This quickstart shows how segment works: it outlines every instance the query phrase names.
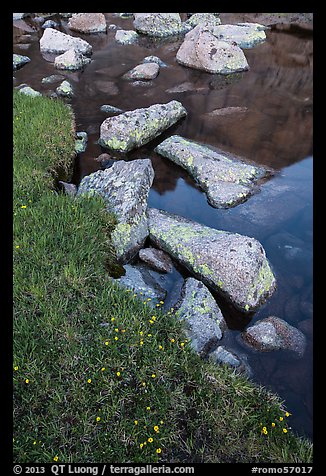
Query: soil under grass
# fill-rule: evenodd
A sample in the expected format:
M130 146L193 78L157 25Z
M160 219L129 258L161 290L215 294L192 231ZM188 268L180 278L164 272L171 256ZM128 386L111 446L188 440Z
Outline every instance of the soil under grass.
M226 367L213 365L200 359L191 349L180 324L171 313L166 313L130 291L118 288L108 274L115 262L110 243L110 234L114 228L115 218L104 211L104 205L100 198L73 198L56 191L57 179L69 178L73 160L74 136L72 111L61 101L41 97L31 98L14 91L14 309L13 322L14 370L14 463L40 463L57 461L61 463L140 462L176 462L181 463L204 462L285 462L310 463L312 459L312 443L296 436L291 429L291 415L287 416L279 398Z

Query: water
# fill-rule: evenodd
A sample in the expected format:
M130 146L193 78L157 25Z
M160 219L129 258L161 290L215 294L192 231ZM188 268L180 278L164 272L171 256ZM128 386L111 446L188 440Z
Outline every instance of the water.
M275 25L267 33L267 42L245 52L251 71L224 77L182 67L176 63L175 55L183 39L154 41L144 37L138 45L118 45L114 40L115 30L108 30L108 34L78 35L67 28L67 22L62 21L61 31L84 38L93 45L92 63L82 72L61 73L74 84L75 96L71 101L76 117L77 131L87 130L89 140L87 150L77 158L73 181L78 184L82 177L100 168L94 158L106 151L97 144L100 124L109 115L100 111L101 104L110 104L126 111L176 99L181 101L189 115L151 143L126 155L124 159L151 157L155 173L155 179L149 195L149 206L163 209L197 221L214 228L232 231L255 237L263 244L277 279L278 287L271 299L251 317L244 317L227 304L219 301L229 328L223 340L228 347L246 354L253 373L253 379L280 395L291 414L291 427L301 434L312 438L312 295L313 291L312 268L312 173L313 169L312 148L312 31L300 25ZM227 210L213 209L207 202L206 197L194 183L185 171L153 152L154 145L173 133L229 151L262 165L272 167L276 172L273 178L262 185L260 192L241 205ZM258 353L245 349L239 338L240 333L247 325L270 315L278 316L303 331L307 339L307 348L303 357L299 359L287 352ZM43 33L33 21L25 22L19 21L14 23L14 53L29 55L32 61L15 73L16 85L26 83L45 94L58 85L41 85L41 78L56 72L52 64L40 55L38 40ZM160 57L170 67L161 69L158 78L145 84L123 80L121 76L140 62L144 57L152 54ZM132 20L120 18L113 14L105 14L109 25L113 23L124 29L132 29ZM169 287L177 291L180 287L185 273L179 269L171 276ZM224 110L224 115L212 116L206 115L216 108L242 108L238 111ZM235 14L220 14L230 21L239 21ZM168 306L176 296L176 292L166 301ZM170 92L181 85L184 92Z

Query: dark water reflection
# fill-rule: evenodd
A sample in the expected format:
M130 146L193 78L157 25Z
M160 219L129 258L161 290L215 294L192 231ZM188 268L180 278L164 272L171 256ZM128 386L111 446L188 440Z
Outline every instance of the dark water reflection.
M72 82L76 94L71 103L75 112L77 131L88 131L88 149L78 158L74 178L76 184L83 176L101 168L94 158L106 151L97 144L100 124L109 115L100 111L101 104L110 104L126 111L176 99L182 102L189 115L151 143L124 156L125 161L150 156L155 170L155 178L149 197L149 206L160 208L195 220L209 226L253 236L262 242L277 278L278 288L272 297L251 319L245 318L224 303L220 303L229 327L224 339L227 347L247 353L254 380L279 393L292 414L290 426L301 433L312 437L312 204L312 129L312 66L313 44L311 31L294 25L275 25L267 33L267 42L245 52L251 71L225 77L202 72L183 67L176 63L175 54L182 42L181 38L158 41L151 41L145 37L136 45L118 45L114 40L115 30L108 30L108 34L90 35L78 35L67 28L67 22L62 22L61 29L75 36L81 36L93 45L92 63L82 72L62 74ZM227 150L248 159L275 168L276 175L263 185L260 192L241 205L227 210L217 210L208 205L206 198L184 170L152 152L154 146L173 133ZM259 353L245 351L239 339L240 331L249 324L270 315L276 315L302 330L307 338L308 345L303 358L297 359L287 352ZM44 59L40 53L38 40L43 32L32 22L18 21L13 32L15 53L28 55L32 61L15 73L16 84L25 83L46 94L58 85L41 85L41 78L56 73L52 63ZM125 81L121 76L151 53L158 56L169 66L161 69L155 80L144 83ZM132 29L132 21L106 13L108 24L113 23L124 29ZM182 273L174 272L170 285L171 290L178 289L182 281ZM241 112L224 111L223 115L208 115L213 109L241 107ZM234 21L239 21L235 14L225 14ZM181 86L184 91L170 92ZM173 303L174 294L167 303Z

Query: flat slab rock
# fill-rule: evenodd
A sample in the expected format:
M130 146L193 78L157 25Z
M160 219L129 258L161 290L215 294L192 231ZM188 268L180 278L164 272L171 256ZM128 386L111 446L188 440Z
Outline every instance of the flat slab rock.
M208 201L213 207L220 208L227 208L232 207L244 201L259 188L255 185L259 179L270 174L268 170L263 167L259 167L245 163L237 157L229 153L189 140L177 135L173 135L162 142L155 148L156 152L184 168L201 187L205 191Z
M270 316L257 322L240 334L244 342L253 348L260 351L288 350L293 351L301 357L304 353L306 346L306 339L303 333L280 318L274 316Z
M154 269L160 272L169 273L167 272L172 272L173 266L172 260L169 255L161 250L154 248L150 247L148 248L144 248L139 251L139 256L140 260L146 263Z
M138 159L128 162L120 160L114 163L111 167L104 170L99 170L83 178L78 189L77 196L84 194L91 195L98 194L103 197L108 211L115 213L118 222L111 236L113 245L115 249L117 258L120 262L125 263L135 255L144 244L145 240L149 233L146 213L148 194L154 178L154 171L150 159Z
M184 40L179 49L176 55L176 61L182 65L212 73L226 74L248 70L249 66L245 56L243 52L239 46L218 39L213 34L210 28L199 24L189 32L185 36Z
M181 21L180 13L134 13L135 18L133 24L135 29L140 33L155 37L165 37L179 34L184 32L184 26Z
M138 65L131 70L126 73L123 77L126 79L131 80L150 80L156 78L159 72L160 67L159 66L156 62L149 62L142 64Z
M164 104L155 104L147 108L141 108L122 113L117 116L105 119L100 128L100 133L99 144L110 149L122 152L126 152L139 147L149 142L175 123L187 114L185 109L180 102L174 100Z
M93 33L106 32L107 28L105 16L101 13L77 13L73 14L68 23L68 26L71 30L83 33Z
M127 264L124 267L126 274L120 278L113 281L117 283L127 289L128 289L137 294L143 299L146 300L150 298L149 305L152 306L164 299L166 295L166 291L160 286L149 272L144 266L135 266Z
M181 293L181 298L175 307L175 316L184 322L186 328L186 332L194 350L202 355L206 355L217 343L222 337L222 333L226 326L222 313L214 298L207 287L201 282L193 278L187 278L183 285Z
M256 239L247 236L211 228L177 215L153 208L147 210L150 239L155 246L165 251L174 259L184 266L198 279L227 298L236 307L244 312L250 312L260 307L274 292L276 285L276 281L262 246Z
M44 32L43 36L40 40L40 51L44 53L63 53L73 48L80 53L86 55L90 55L92 52L92 46L86 41L80 38L69 35L52 28L47 28Z
M219 39L230 43L234 42L241 48L251 48L260 43L266 40L266 34L265 32L266 26L254 23L239 23L235 24L225 24L214 27L212 31L213 35Z

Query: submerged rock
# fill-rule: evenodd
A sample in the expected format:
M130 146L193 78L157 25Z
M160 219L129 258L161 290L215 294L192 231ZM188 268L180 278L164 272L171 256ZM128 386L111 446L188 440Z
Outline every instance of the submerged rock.
M195 13L185 22L188 24L193 28L197 26L198 25L202 25L207 27L212 28L221 24L221 21L219 17L212 13Z
M154 63L146 63L138 65L131 70L129 71L125 74L122 76L126 79L133 80L150 80L156 78L159 72L159 66L157 63L153 62Z
M31 61L29 57L23 55L13 54L13 69L14 71L22 67L26 64Z
M73 95L73 89L70 83L66 80L64 80L56 89L56 93L60 96L71 98Z
M237 46L224 41L218 40L212 33L209 28L198 25L186 34L184 41L181 45L176 55L177 62L185 66L213 73L226 74L248 70L249 66L242 50Z
M138 41L139 35L133 30L117 30L115 35L115 39L118 43L124 45L129 44L133 44Z
M26 95L33 97L41 96L43 95L39 92L28 86L23 86L23 87L19 89L19 92Z
M73 14L68 23L68 26L71 30L83 33L95 33L106 32L107 28L106 21L105 17L103 13L77 13Z
M159 57L151 55L146 57L142 60L142 63L156 63L161 67L167 67L167 64L160 59Z
M141 108L126 112L113 117L108 118L101 124L99 144L107 148L123 152L127 152L135 148L142 146L152 140L187 114L185 109L180 102L174 100L164 104L155 104L147 108Z
M63 53L73 48L80 53L86 55L90 55L92 52L92 47L89 43L82 39L61 32L52 28L47 28L44 33L40 41L40 48L41 52L46 53L59 53L57 54Z
M155 248L149 247L151 248L144 248L139 251L139 258L146 263L151 267L157 271L166 273L171 272L173 268L173 264L170 256L161 250Z
M187 170L190 174L207 194L207 199L212 206L218 208L227 208L232 207L246 200L255 190L254 186L259 178L266 176L269 172L263 167L259 167L245 163L235 156L229 153L189 140L177 135L168 138L159 144L155 149L156 152L172 161Z
M80 153L84 152L86 150L88 138L86 132L81 131L76 133L75 147L75 151L77 154Z
M116 162L109 168L95 172L83 178L78 189L77 195L86 194L91 195L98 194L103 197L108 211L115 214L118 222L111 236L112 242L116 252L116 257L122 262L126 262L134 256L144 244L145 240L149 233L146 213L148 194L154 178L154 171L150 159L138 159L129 162L121 161Z
M123 110L114 106L105 104L106 105L102 105L100 108L101 111L107 113L122 113L123 111Z
M274 316L270 316L257 322L253 325L247 328L241 335L244 342L255 349L260 351L289 350L294 352L302 358L306 345L306 339L303 333L280 318Z
M235 42L240 48L251 48L260 43L266 40L266 36L265 32L266 26L254 23L238 23L236 24L225 24L216 26L212 31L213 35L217 38L226 42L233 43Z
M81 53L72 48L71 49L60 55L55 58L54 65L57 69L67 70L71 70L73 71L81 69L87 64L91 62L90 58L86 57Z
M133 24L136 30L141 33L149 36L158 37L166 37L171 35L175 35L183 33L184 29L181 18L179 13L134 13L135 18Z
M126 274L120 278L115 280L120 285L139 295L140 299L146 300L151 299L148 301L148 305L152 306L165 298L166 292L157 282L149 272L146 267L142 266L134 266L127 264L124 267Z
M60 81L64 80L64 76L59 74L60 75L52 75L42 78L41 83L44 84L49 84Z
M235 233L213 229L182 217L156 209L151 208L147 211L150 236L150 240L159 248L165 251L173 258L188 269L194 276L216 291L220 293L243 312L250 312L260 307L274 292L276 285L276 281L265 254L263 247L256 239Z
M184 322L188 337L191 341L191 345L195 351L203 355L207 354L217 343L222 337L222 333L226 326L223 316L220 309L212 295L206 286L201 282L193 278L187 278L183 285L181 293L181 298L176 305L175 316Z
M213 362L219 364L224 364L234 368L238 371L245 373L248 377L252 376L252 371L247 361L246 356L238 354L228 349L221 345L220 344L217 348L208 355L208 359Z

